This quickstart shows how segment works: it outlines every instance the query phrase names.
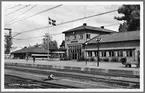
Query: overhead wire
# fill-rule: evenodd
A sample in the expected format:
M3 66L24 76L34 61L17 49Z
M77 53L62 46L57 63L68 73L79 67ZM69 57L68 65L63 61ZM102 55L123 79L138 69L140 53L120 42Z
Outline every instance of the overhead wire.
M117 9L115 10L109 11L102 13L97 14L85 17L72 20L61 23L57 24L57 26L60 25L69 23L81 20L93 17L98 16L109 13L117 11ZM44 27L36 28L31 30L20 32L23 33L33 31L34 31L46 28L51 27L53 26L46 26ZM33 37L20 39L15 38L15 40L22 40L36 38L41 37L43 36L39 36L37 37ZM58 33L55 35L59 34L63 34L61 33Z
M30 37L21 39L19 38L20 39L16 38L14 39L18 40L22 40L35 38L44 37L42 36L39 36L35 37ZM120 23L112 23L114 24L104 25L104 27L106 27L111 26L119 24ZM50 34L53 35L59 35L63 33L56 33L54 34Z
M12 38L16 40L21 40L30 39L42 37L44 37L44 35L42 35L40 36L33 37L21 38L23 39L19 38ZM57 33L55 34L50 34L53 35L58 35L63 33Z
M31 5L29 4L30 5L25 5L25 6L18 9L7 14L4 16L7 16L14 13L27 7Z
M5 25L8 25L9 24L20 17L20 16L24 15L24 14L32 9L37 6L37 4L31 7L27 10L25 11L21 14L10 21Z
M9 24L7 25L11 25L16 23L27 19L35 16L43 13L51 10L59 7L63 5L64 4L60 4L60 5L55 6L44 10L39 12L27 17L22 19Z
M57 24L56 25L56 26L65 24L70 23L81 20L93 17L98 16L109 13L117 11L117 9L115 10L113 10L101 13L93 15L80 18L68 21ZM35 31L42 29L49 28L50 27L54 27L52 26L45 26L37 28L36 28L29 30L27 30L20 33L25 33Z
M17 7L22 5L20 4L13 6L6 9L5 11L9 10L10 9L16 8Z
M68 21L57 24L56 26L69 23L81 20L88 18L89 18L101 15L113 12L117 11L117 9L115 10L109 11L97 14L85 17L81 18L80 18L73 20ZM48 28L53 26L45 26L43 27L37 28L30 30L24 31L17 34L27 33L25 32L30 32L38 30ZM36 38L41 37L43 36L36 36L38 37L33 37L20 39L14 38L16 40L22 40ZM55 34L51 34L54 35L63 34L61 33L57 33ZM106 26L108 26L107 24Z

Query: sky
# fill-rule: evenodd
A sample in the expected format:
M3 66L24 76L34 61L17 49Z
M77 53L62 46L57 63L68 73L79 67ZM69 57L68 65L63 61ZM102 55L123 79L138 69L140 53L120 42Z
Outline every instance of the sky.
M26 3L18 2L20 3L10 2L4 2L6 3L2 3L3 9L2 8L3 12L4 21L3 21L5 26L3 27L12 28L12 36L16 35L19 32L29 31L30 30L41 27L48 26L48 17L50 17L52 19L56 20L56 24L58 24L72 20L85 17L92 15L101 13L113 10L117 10L122 4L116 3L100 4L99 2L97 3L90 3L92 4L86 3L75 3L71 4L67 3L43 3L44 4L36 3ZM32 32L23 33L14 37L14 38L21 39L23 40L19 40L13 39L13 46L22 47L31 45L35 45L36 43L41 44L42 42L42 36L46 33L50 33L48 34L52 35L52 39L57 41L58 45L60 45L63 39L64 40L65 38L63 33L62 35L62 32L79 26L83 25L83 23L87 23L87 25L92 26L98 27L102 26L106 26L105 29L115 30L113 31L118 31L119 23L121 23L113 18L116 16L120 16L117 11L115 12L114 12L86 19L81 20L66 24L56 26L38 30L30 31ZM51 8L60 4L64 4L61 6L51 10L32 17L22 21L18 22L15 21L17 21L30 16L41 11ZM20 16L19 18L13 21L14 22L16 22L16 23L8 25L8 24L10 21L18 16ZM36 6L21 16L20 15L25 11L26 11L34 5L36 5ZM18 11L13 13L12 12L21 8L29 4L31 5ZM22 5L12 8L11 7L18 5L20 4ZM114 24L116 25L108 26L105 25L110 25L110 24ZM6 29L4 33L8 33L8 31ZM35 38L30 38L32 37L37 37ZM58 35L53 35L53 34L57 34Z

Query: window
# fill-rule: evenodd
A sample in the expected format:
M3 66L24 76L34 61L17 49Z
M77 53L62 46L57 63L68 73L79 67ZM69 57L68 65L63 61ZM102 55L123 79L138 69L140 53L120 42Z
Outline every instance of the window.
M114 51L112 51L112 57L116 56L115 55Z
M123 51L117 51L118 56L121 57L123 56Z
M88 56L91 57L92 57L92 52L90 51L88 51Z
M102 52L99 52L99 57L102 57Z
M126 51L127 53L127 57L132 57L132 52L134 51L131 50Z
M97 58L97 51L94 52L94 53Z
M97 56L102 57L103 55L102 55L102 52L100 52L98 53L98 51L96 51L94 53L97 58ZM98 54L97 53L98 53Z
M87 39L90 39L90 34L87 34L86 38L87 36Z
M102 57L106 57L106 51L102 51Z
M83 39L83 34L81 34L80 37L80 39Z
M110 57L114 57L115 55L114 51L109 51L109 55Z

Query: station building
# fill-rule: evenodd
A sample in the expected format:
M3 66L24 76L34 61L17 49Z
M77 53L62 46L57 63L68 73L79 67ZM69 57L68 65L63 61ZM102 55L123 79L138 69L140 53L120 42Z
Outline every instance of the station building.
M87 25L85 22L83 25L69 30L63 32L65 35L65 45L67 56L68 57L72 60L73 59L78 59L82 57L87 58L93 58L96 60L97 60L97 56L98 46L99 48L99 55L100 59L103 59L108 58L110 61L112 58L116 58L119 59L125 57L128 59L126 60L134 61L138 61L139 59L139 54L140 48L139 50L140 44L140 31L119 32L118 32L106 29L103 27L97 27L87 26ZM98 41L95 40L99 38L101 38L101 39L98 44ZM84 46L85 44L85 48Z
M62 57L66 56L65 55L65 53L66 49L49 49L49 56L48 54L48 50L38 46L35 46L31 47L27 47L29 48L25 47L24 48L11 52L11 57L14 58L23 59L28 58L26 57L32 58L33 56L37 58L48 58L48 56L52 58L54 58L59 57L57 58Z
M91 39L88 42L87 40L87 45L85 50L87 54L86 54L87 56L85 57L89 58L92 57L96 59L97 61L97 55L98 57L97 52L99 48L99 58L102 59L106 59L106 58L110 60L115 59L120 60L120 59L125 57L126 59L127 57L127 61L131 61L131 62L135 61L137 62L139 61L140 53L140 31L131 31L127 32L121 32L109 34L97 36L96 37ZM101 39L98 43L97 39Z
M114 33L116 32L111 30L105 29L102 27L97 27L87 26L87 25L85 22L83 25L69 30L63 32L65 35L65 47L67 50L66 49L67 57L68 55L69 59L73 60L71 59L78 59L82 57L83 56L85 56L85 51L83 47L84 43L89 40L99 35L101 35Z

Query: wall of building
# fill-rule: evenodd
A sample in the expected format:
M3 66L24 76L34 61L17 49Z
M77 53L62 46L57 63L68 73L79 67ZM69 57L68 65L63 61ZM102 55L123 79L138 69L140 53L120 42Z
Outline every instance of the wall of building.
M81 47L83 43L86 42L86 33L84 29L84 31L76 31L74 35L73 32L67 33L65 35L65 47L67 50L67 55L69 55L68 52L68 47L69 49L68 45L69 46L81 45ZM88 39L87 40L88 40L98 35L100 35L96 32L88 31L87 34L90 34L90 38ZM83 37L82 39L80 35L84 36ZM74 36L76 36L76 39L74 39ZM69 40L68 38L69 36Z
M78 31L74 34L72 33L74 32L66 33L65 36L65 47L67 50L66 51L68 57L68 54L69 56L68 51L69 46L74 46L79 45L83 43L84 43L85 39L85 32L81 31ZM80 39L80 35L84 36L82 37L84 38ZM74 39L74 35L75 35L76 35L76 39Z
M77 31L65 33L65 48L67 49L66 53L67 51L67 55L69 55L68 52L68 47L69 49L68 45L69 46L81 45L81 47L83 43L93 38L94 37L98 36L100 34L108 34L108 32L103 32L88 30L79 30L81 31ZM86 37L88 33L89 35L90 33L90 37L88 38ZM84 36L83 37L82 39L80 35ZM75 40L74 37L74 36L76 36ZM84 52L83 48L82 51L83 52Z
M67 44L71 44L72 42L72 41L78 41L76 43L82 43L85 41L85 32L81 31L77 31L77 33L76 31L74 35L73 32L67 33L65 35L65 43ZM83 39L80 39L80 35L83 35ZM76 39L74 39L74 36L76 36ZM74 42L72 43L74 43L76 42ZM67 39L68 38L70 39Z
M99 35L98 33L88 32L86 33L89 34L90 34L90 38L87 38L87 41ZM86 36L85 39L86 41Z
M127 41L108 43L100 43L99 46L99 51L100 51L99 55L101 59L108 58L110 60L113 58L117 58L119 59L123 57L126 57L128 61L138 61L138 55L140 43L139 40L135 40L133 41ZM89 52L85 52L84 56L87 58L91 58L92 57L96 59L97 61L97 51L98 49L97 44L94 43L94 44L87 45L86 50ZM113 56L110 56L110 55L113 51ZM105 51L105 57L103 54Z

